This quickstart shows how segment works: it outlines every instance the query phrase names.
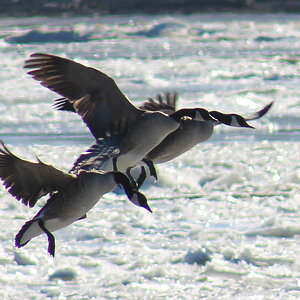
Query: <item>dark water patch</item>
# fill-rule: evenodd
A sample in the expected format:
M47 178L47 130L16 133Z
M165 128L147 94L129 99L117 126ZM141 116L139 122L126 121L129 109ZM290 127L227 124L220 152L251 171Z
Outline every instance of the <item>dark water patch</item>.
M75 279L76 277L76 272L74 270L68 269L61 269L63 270L58 270L54 272L54 273L49 276L49 281L56 280L71 281Z
M239 95L246 95L250 93L260 95L265 95L274 94L278 92L279 91L280 91L279 89L275 88L268 88L264 89L244 89L238 92Z
M197 30L196 28L196 32L195 34L199 36L205 36L209 35L209 36L223 32L224 32L223 28L222 30L214 29L208 30L210 29L201 29Z
M299 75L289 74L282 75L280 74L270 74L272 75L264 76L263 78L264 80L269 81L284 81L294 79L299 77Z
M216 39L216 41L233 42L239 39L231 37L223 36L218 36Z
M142 36L152 38L159 37L171 34L175 33L173 32L184 27L184 25L174 22L162 22L162 23L154 25L148 30L142 30L134 33L130 33L127 35L132 36Z
M145 85L146 84L145 80L139 79L134 79L130 81L134 84L144 84Z
M223 75L223 74L216 76L216 78L226 80L240 80L247 79L255 77L259 76L258 75L252 72L245 72L247 73L239 74L233 74Z
M279 61L279 62L286 63L294 65L298 64L300 60L300 58L295 56L295 57L280 58Z
M234 264L238 264L242 262L243 260L239 258L233 258L235 257L230 258L224 257L225 260L230 262Z
M12 44L20 44L43 43L54 43L61 42L65 43L78 42L86 42L90 40L92 35L88 34L81 35L76 32L72 31L67 31L47 32L43 32L35 30L34 30L22 35L13 37L5 38L6 42L8 42Z
M196 263L196 264L204 266L207 262L211 261L211 257L210 256L211 252L207 249L205 248L204 248L197 250L193 251L189 251L184 258L184 262L189 263L187 264L192 264Z
M280 212L292 214L294 214L298 212L298 209L297 208L289 207L287 207L281 206L277 208L277 211Z
M292 1L280 0L257 1L241 0L213 0L209 1L205 0L181 0L163 1L159 0L143 1L132 0L122 1L100 0L102 1L88 0L83 1L73 0L47 1L36 0L28 1L20 1L2 0L0 3L0 14L3 16L42 16L54 16L95 15L120 14L134 14L138 13L155 14L177 13L182 14L190 14L198 12L213 12L217 13L226 11L255 12L280 12L285 11L294 13L300 10L300 5L297 0Z
M254 41L259 42L270 42L279 41L283 39L285 39L288 37L277 37L263 36L259 36L255 38Z

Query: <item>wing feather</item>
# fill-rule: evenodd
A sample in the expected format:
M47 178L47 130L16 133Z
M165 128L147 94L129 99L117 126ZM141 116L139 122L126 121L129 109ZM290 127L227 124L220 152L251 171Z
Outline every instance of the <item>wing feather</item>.
M96 139L98 138L105 137L106 129L111 127L112 123L126 115L129 123L134 121L142 111L135 107L121 91L118 87L113 79L102 72L67 59L52 55L40 53L33 53L25 63L24 68L35 69L27 73L39 82L44 86L65 98L72 103L75 110L83 119Z
M17 200L21 200L25 205L34 206L39 198L51 192L54 192L63 188L70 183L74 176L61 171L50 165L45 164L38 159L37 163L27 161L19 158L9 151L1 140L0 157L0 177L4 182L6 188Z
M121 150L122 143L123 141L123 137L119 135L112 135L105 138L101 138L97 140L97 143L93 145L79 156L70 172L74 174L79 174L82 170L87 171L103 171L102 167L103 163L110 159L118 157Z
M178 94L175 92L172 93L168 92L165 95L159 94L156 96L157 100L153 100L153 98L149 98L146 102L144 102L142 106L138 107L141 109L151 111L160 111L165 113L169 115L175 112L176 110L176 103L178 98Z

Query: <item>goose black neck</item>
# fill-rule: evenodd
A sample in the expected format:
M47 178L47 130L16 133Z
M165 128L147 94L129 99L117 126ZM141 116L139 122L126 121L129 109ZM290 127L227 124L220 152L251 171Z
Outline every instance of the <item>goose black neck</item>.
M230 114L224 114L220 112L216 111L210 111L209 114L219 122L223 123L227 125L231 125L232 117Z
M113 172L113 176L116 183L122 185L123 188L128 198L131 199L133 195L134 191L132 186L129 180L126 175L120 172Z
M170 115L169 116L173 119L178 122L180 122L180 121L182 117L186 117L195 118L196 113L194 109L181 109L179 110L178 110Z

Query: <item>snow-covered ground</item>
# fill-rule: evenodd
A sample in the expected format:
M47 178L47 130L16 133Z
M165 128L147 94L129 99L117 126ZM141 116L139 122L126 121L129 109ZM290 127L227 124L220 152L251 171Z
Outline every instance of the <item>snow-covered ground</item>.
M57 247L55 259L48 255L46 235L35 238L22 249L14 248L14 237L24 222L32 218L39 208L29 209L11 197L2 185L0 192L0 299L200 299L298 299L300 295L300 218L299 214L300 188L300 15L227 15L206 14L189 16L142 16L90 18L62 18L0 19L0 138L18 155L31 160L37 155L44 161L64 170L70 169L77 156L94 141L78 116L64 112L55 112L51 106L56 96L30 78L22 67L25 59L33 52L44 52L64 56L99 69L112 76L134 103L138 104L159 92L175 91L179 93L179 107L200 107L245 115L260 109L271 101L276 101L270 112L263 118L252 123L256 130L218 126L212 138L173 161L158 166L159 180L156 184L148 180L142 191L147 195L153 214L131 204L122 193L109 193L89 212L87 218L55 233Z

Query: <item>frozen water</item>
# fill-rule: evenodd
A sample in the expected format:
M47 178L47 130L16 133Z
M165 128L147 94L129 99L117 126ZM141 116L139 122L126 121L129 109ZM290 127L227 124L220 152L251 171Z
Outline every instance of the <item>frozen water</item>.
M137 104L159 92L179 91L180 107L199 107L247 115L275 100L272 110L262 119L252 122L256 130L219 126L211 139L173 161L158 166L159 178L157 183L147 182L144 189L154 213L150 214L127 201L122 193L108 193L88 214L87 218L55 233L57 248L54 260L47 253L47 239L45 235L34 239L23 248L14 248L14 237L22 225L34 215L39 208L30 209L20 204L1 187L0 250L0 293L1 299L190 299L298 299L300 294L299 226L300 176L299 148L300 126L300 75L299 71L300 15L266 15L205 14L188 16L147 16L83 18L56 18L0 19L0 97L0 138L18 155L31 160L37 155L44 161L64 170L69 170L75 160L94 140L77 115L54 111L51 106L56 96L30 78L22 68L25 59L33 52L44 52L64 56L100 69L113 77L124 92ZM198 264L207 254L205 265Z

